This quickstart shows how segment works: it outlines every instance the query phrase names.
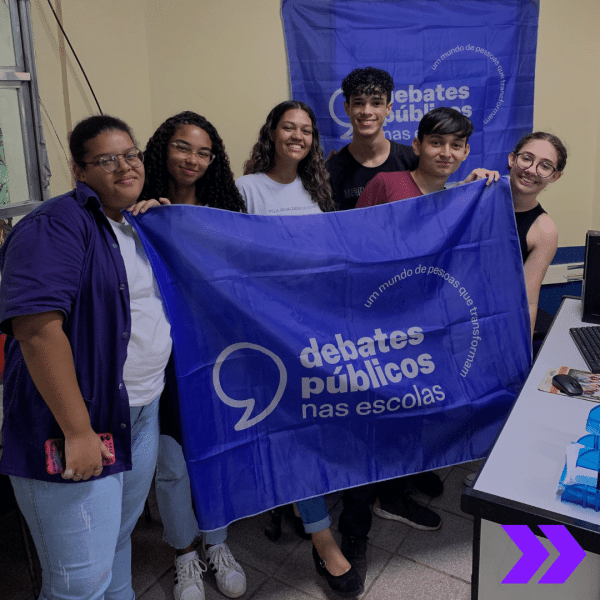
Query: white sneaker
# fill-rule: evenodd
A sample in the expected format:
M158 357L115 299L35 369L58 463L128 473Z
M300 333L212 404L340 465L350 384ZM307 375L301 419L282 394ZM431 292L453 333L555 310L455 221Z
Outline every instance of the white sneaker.
M242 568L234 558L227 544L225 542L208 547L203 542L202 546L203 552L203 557L209 567L215 574L218 589L221 593L230 598L237 598L243 595L246 590L246 576Z
M205 600L204 587L203 585L202 574L207 571L207 566L200 560L196 551L175 558L174 567L174 596L175 600Z

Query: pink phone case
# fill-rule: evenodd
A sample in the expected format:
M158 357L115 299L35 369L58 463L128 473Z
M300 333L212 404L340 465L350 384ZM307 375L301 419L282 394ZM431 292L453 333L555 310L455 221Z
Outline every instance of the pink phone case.
M52 475L63 473L65 466L64 439L60 438L47 439L45 445L46 467L47 472ZM98 434L101 440L113 455L112 458L102 458L102 465L105 466L114 464L115 460L114 446L112 434L108 433Z

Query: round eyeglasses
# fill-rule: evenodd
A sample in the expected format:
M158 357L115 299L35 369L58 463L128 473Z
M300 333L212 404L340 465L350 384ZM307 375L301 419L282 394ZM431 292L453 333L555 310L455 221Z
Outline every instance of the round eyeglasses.
M195 153L203 164L210 165L213 161L215 159L215 155L207 149L203 148L196 152L189 146L185 144L178 142L171 142L170 144L182 157L188 158Z
M129 164L133 169L142 166L145 157L141 151L136 149L128 152L125 154L109 154L103 155L96 161L83 163L86 164L98 165L106 172L113 172L119 167L119 157L123 157L127 164Z
M515 153L517 167L523 170L529 169L534 162L535 157L527 153ZM536 167L536 172L539 177L544 178L550 177L557 169L550 163L546 161L540 161Z

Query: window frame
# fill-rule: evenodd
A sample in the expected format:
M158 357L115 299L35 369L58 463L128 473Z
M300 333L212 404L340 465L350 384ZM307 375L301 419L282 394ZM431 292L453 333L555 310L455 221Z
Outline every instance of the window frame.
M24 215L34 209L44 200L48 198L51 173L42 126L33 40L30 4L28 0L5 0L9 8L15 60L15 66L0 66L0 89L14 89L17 93L18 112L20 117L27 182L29 198L21 202L12 202L8 205L0 207L0 220Z

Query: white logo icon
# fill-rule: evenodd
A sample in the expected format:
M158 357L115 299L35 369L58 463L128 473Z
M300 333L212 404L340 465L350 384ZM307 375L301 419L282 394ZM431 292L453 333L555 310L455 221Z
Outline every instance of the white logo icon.
M329 109L330 115L335 122L339 125L347 129L340 137L340 139L352 139L352 133L353 131L352 126L349 121L344 121L339 118L335 113L335 109L334 105L337 98L342 92L342 88L338 88L333 94L330 99L329 104Z
M287 372L283 363L279 357L269 350L259 345L245 342L241 342L229 346L221 352L216 361L213 371L213 384L216 392L222 402L233 408L245 408L246 410L234 428L237 431L246 429L258 423L267 417L277 406L283 395L287 382ZM250 398L245 400L237 400L230 397L225 393L221 385L220 378L220 371L221 367L229 355L234 352L243 349L249 349L261 352L272 358L279 370L280 381L273 399L267 407L259 414L249 419L252 414L256 402L254 398Z

